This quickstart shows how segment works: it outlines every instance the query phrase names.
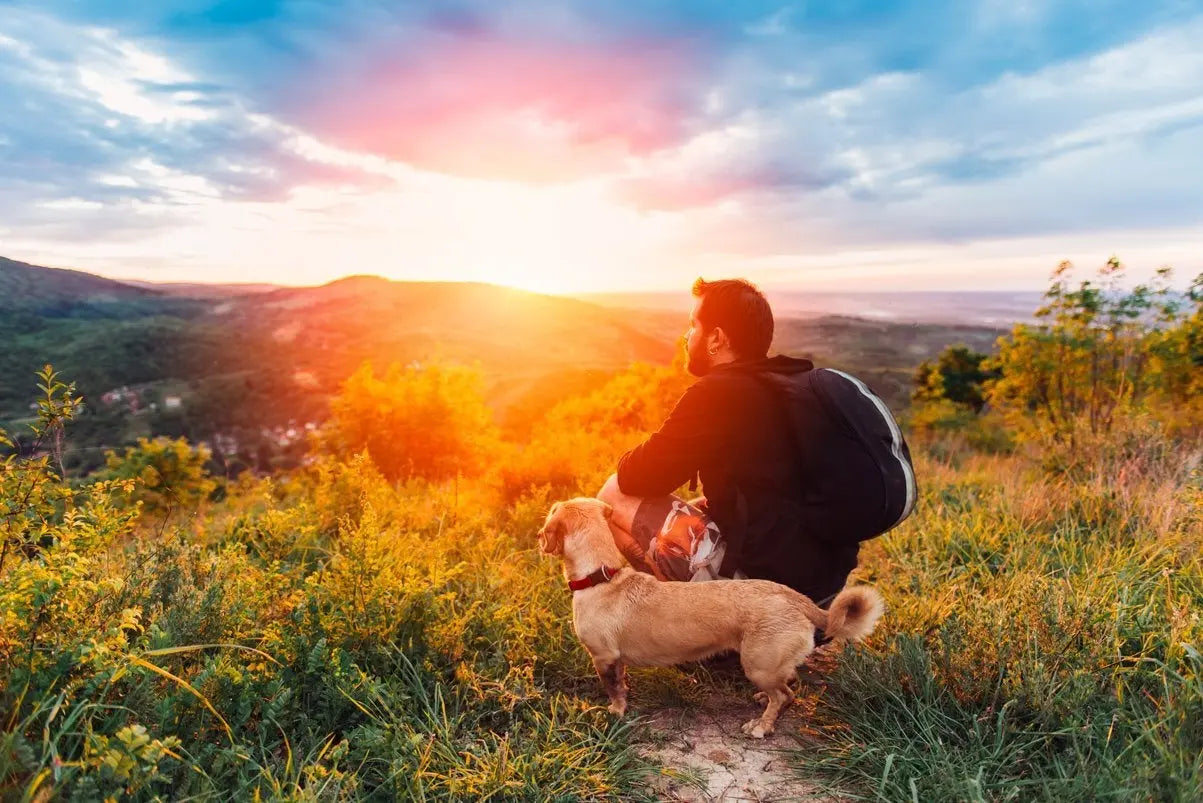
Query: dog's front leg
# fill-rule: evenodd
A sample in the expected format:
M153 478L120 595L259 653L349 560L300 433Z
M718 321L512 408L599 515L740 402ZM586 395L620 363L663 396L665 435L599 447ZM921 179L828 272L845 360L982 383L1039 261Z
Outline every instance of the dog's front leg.
M594 656L594 664L610 702L609 711L618 716L622 716L625 712L627 705L627 689L625 667L620 659L606 661Z

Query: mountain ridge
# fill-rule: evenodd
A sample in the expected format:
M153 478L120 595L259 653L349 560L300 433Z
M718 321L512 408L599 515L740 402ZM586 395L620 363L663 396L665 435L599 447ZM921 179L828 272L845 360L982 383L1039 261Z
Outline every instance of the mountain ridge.
M163 296L158 292L82 271L40 266L0 256L0 308L57 307L76 304L109 303L116 301L142 301Z

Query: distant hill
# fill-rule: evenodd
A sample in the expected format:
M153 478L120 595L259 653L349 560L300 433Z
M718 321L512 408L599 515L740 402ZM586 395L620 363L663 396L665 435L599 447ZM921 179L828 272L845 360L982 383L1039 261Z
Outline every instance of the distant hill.
M376 277L348 277L320 287L278 288L250 294L160 293L70 271L59 271L22 264L11 271L15 313L0 317L0 422L22 419L34 394L34 370L49 361L86 396L86 416L75 428L83 450L124 443L138 435L167 434L210 440L219 433L239 451L254 447L265 431L322 421L331 396L355 369L367 361L380 368L441 360L479 365L491 405L502 414L513 407L532 417L564 397L595 386L634 361L668 362L675 343L645 330L643 317L582 302L485 284L438 282L394 282Z
M674 344L649 333L638 316L572 299L545 295L482 283L424 282L397 282L370 276L354 276L318 287L281 289L270 293L240 297L212 309L210 322L230 321L245 333L252 332L286 351L298 367L312 365L324 373L328 367L339 380L362 361L407 363L437 358L480 363L486 374L502 377L559 367L617 368L635 361L669 361Z
M28 309L42 311L50 314L77 306L158 299L162 294L151 289L135 286L79 271L40 267L0 256L0 309Z
M396 282L373 276L352 276L321 286L241 292L227 287L187 286L164 292L76 272L44 268L3 259L0 263L0 295L8 306L0 317L0 423L28 417L36 369L50 361L85 397L85 415L71 428L73 463L80 471L98 463L106 446L122 445L141 435L164 434L211 442L227 456L264 468L300 457L304 439L287 433L326 418L329 400L346 378L366 361L379 368L441 360L479 365L488 399L503 425L521 434L558 401L591 390L633 362L668 363L679 350L687 319L686 307L629 309L480 283ZM1001 330L981 326L905 323L834 316L793 318L779 315L773 349L858 373L896 409L906 403L915 366L953 342L988 351Z
M215 299L269 292L280 289L280 285L264 283L234 283L216 284L180 282L155 282L136 280L125 280L126 284L154 291L161 294L196 299Z
M854 373L861 378L895 410L908 405L915 369L919 363L936 355L949 345L965 345L984 354L993 352L997 339L1005 331L996 327L949 323L898 322L831 315L822 317L779 318L775 330L772 351L810 358L818 367L834 367Z
M915 322L978 326L1010 327L1013 323L1030 321L1043 302L1042 291L904 291L896 292L874 291L806 291L765 289L766 294L778 319L837 316L905 323ZM590 294L582 296L584 300L608 306L657 310L687 310L691 300L687 287L681 292L639 292Z

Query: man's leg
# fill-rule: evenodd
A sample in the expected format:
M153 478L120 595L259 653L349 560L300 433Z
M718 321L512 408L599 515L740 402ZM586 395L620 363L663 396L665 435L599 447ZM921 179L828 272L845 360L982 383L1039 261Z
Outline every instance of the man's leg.
M651 573L662 579L653 562L648 560L644 549L632 535L636 513L644 500L640 497L631 496L622 492L619 486L616 474L612 474L606 481L596 497L612 507L609 523L616 545L633 567L640 571Z
M640 504L643 501L641 497L631 496L622 492L619 486L616 474L611 474L597 494L597 498L611 506L612 512L610 519L611 527L617 527L629 534L632 529L634 518Z
M641 498L624 494L619 487L616 476L611 475L597 496L612 506L610 526L616 545L635 569L652 574L661 580L692 581L716 579L724 549L718 529L701 508L693 505L674 495Z

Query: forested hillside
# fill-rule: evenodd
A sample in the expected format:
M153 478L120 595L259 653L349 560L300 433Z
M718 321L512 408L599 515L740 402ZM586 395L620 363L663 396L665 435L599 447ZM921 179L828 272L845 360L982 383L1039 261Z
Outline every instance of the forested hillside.
M524 434L560 399L596 389L634 362L667 366L678 352L690 300L683 292L680 311L626 310L484 284L393 282L370 276L349 277L320 287L291 288L172 286L167 293L71 271L53 270L8 261L0 265L0 282L12 288L0 326L0 371L5 377L31 377L52 354L57 368L73 380L85 403L69 437L65 461L76 473L99 467L105 449L132 444L138 437L165 435L210 443L215 469L227 472L295 466L304 450L305 433L328 419L330 401L348 377L366 363L379 369L438 361L477 365L486 401L508 433ZM779 320L773 349L848 369L864 377L896 410L906 404L914 366L953 341L988 351L1001 331L985 327L896 323L831 317ZM0 422L21 423L32 414L21 382L0 382Z

